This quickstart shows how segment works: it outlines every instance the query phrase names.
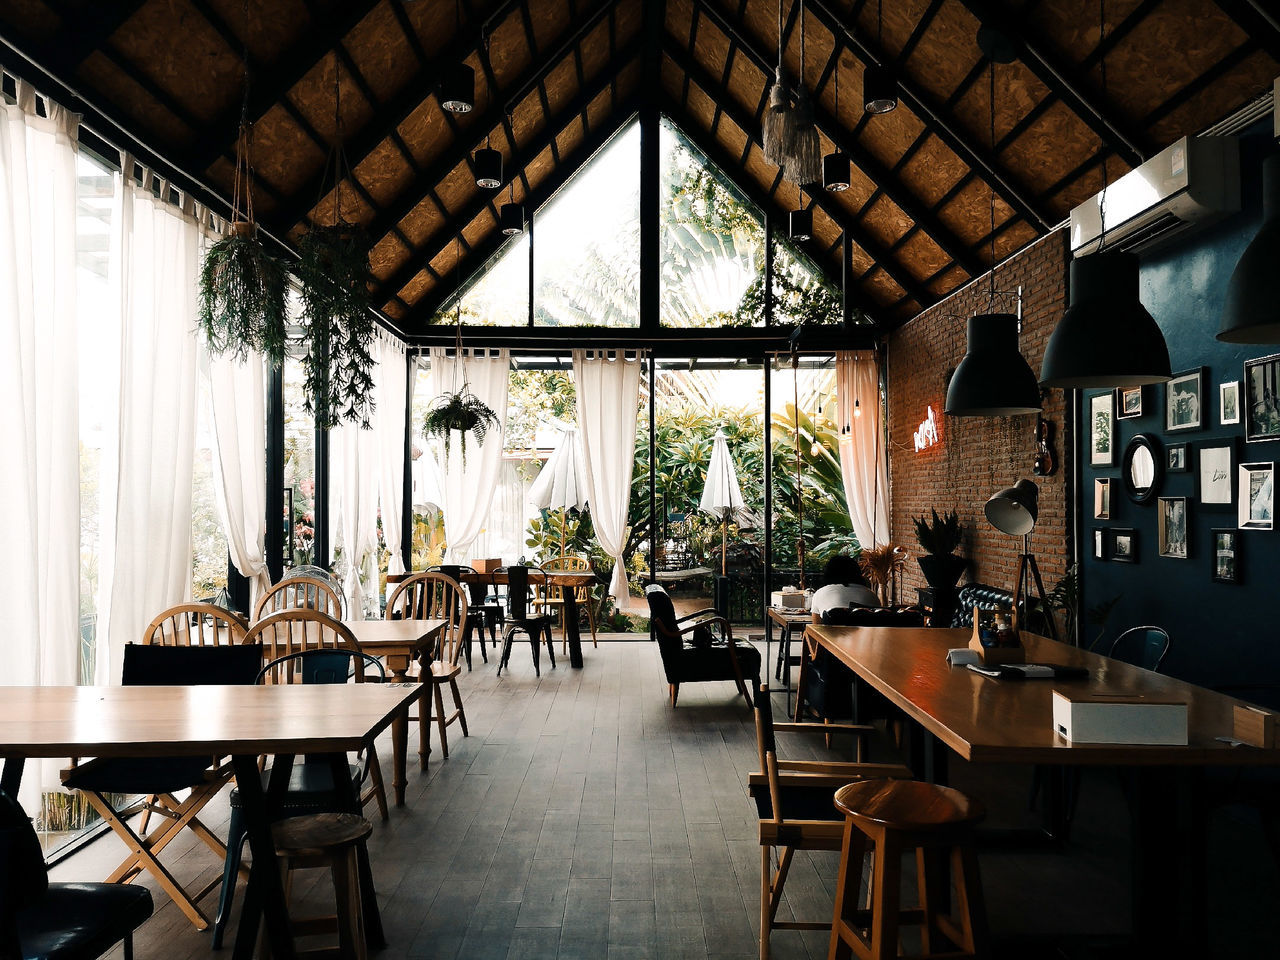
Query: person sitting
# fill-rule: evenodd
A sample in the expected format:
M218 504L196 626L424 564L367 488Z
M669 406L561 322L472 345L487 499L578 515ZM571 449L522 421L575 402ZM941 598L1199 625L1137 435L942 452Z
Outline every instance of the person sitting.
M811 603L811 610L817 619L829 609L859 606L877 607L881 605L879 597L870 588L855 557L837 553L829 559L823 570L823 586L814 592Z

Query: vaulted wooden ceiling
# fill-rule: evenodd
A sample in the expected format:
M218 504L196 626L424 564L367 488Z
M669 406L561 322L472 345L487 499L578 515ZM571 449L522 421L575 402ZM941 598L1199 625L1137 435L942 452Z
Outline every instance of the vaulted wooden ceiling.
M508 196L476 187L469 157L487 141L503 153L516 199L536 208L644 104L656 105L779 222L801 196L761 154L760 131L779 40L775 0L115 0L8 0L0 6L0 63L22 76L32 64L83 97L88 112L128 130L160 158L229 197L247 49L258 219L277 236L294 240L310 221L329 222L335 198L325 164L340 129L335 116L335 74L341 77L340 128L351 173L341 193L342 214L369 230L377 305L410 338L500 245L496 207ZM853 183L845 193L810 192L816 229L808 250L832 277L841 277L842 234L851 238L854 298L880 324L901 323L985 268L1059 224L1073 206L1101 188L1103 162L1112 179L1185 133L1196 132L1265 92L1280 69L1280 25L1261 0L1107 0L1103 43L1096 0L890 0L878 27L876 1L784 0L782 33L787 67L797 76L804 42L804 81L813 98L824 154L839 147L854 160ZM980 22L998 23L1023 41L1018 61L997 67L993 146L989 137L988 62L975 41ZM881 117L862 113L861 69L870 62L890 63L900 81L900 107ZM450 57L463 57L476 73L475 110L458 116L438 104L440 71Z

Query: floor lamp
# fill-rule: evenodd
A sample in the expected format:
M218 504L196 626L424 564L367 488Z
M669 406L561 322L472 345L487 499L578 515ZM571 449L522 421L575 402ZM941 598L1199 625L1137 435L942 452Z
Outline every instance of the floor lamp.
M1038 485L1025 477L1012 486L1001 490L992 496L985 505L984 512L991 525L1003 533L1023 537L1023 546L1019 558L1014 594L1015 609L1020 604L1022 609L1021 624L1026 625L1028 618L1032 583L1044 610L1049 633L1054 640L1059 639L1036 559L1029 549L1030 536L1038 518Z

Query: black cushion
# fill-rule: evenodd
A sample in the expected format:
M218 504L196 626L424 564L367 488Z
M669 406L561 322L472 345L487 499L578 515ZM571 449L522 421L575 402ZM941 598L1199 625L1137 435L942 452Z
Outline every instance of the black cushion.
M135 794L162 794L192 787L202 783L212 757L190 757L144 758L111 758L93 761L72 769L62 781L67 788L91 790L102 793Z
M148 919L154 913L151 891L139 884L77 883L56 883L50 885L47 895L39 905L23 913L17 924L23 960L96 960Z
M785 786L780 787L780 795L783 819L795 820L840 821L845 816L834 807L834 791L830 786ZM771 820L774 816L768 784L751 784L749 791L756 803L759 818Z
M336 809L331 768L328 762L294 763L283 803L287 808L300 803ZM361 769L358 765L348 764L349 775L353 784L359 783ZM241 807L239 787L231 789L230 806ZM271 769L261 771L262 790L267 791Z
M953 628L972 627L973 610L975 606L984 611L992 611L1013 606L1014 598L1007 590L984 583L972 582L961 587L957 594L956 607L951 624Z
M691 644L684 645L678 664L678 679L669 682L691 682L733 679L734 673L727 643L718 641L704 648L695 647ZM739 666L744 680L749 683L760 675L761 656L759 650L750 644L734 643Z

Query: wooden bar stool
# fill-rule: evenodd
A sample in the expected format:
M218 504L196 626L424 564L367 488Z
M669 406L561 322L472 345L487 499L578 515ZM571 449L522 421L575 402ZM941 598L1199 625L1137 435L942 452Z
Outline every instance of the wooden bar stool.
M981 887L973 844L973 827L986 816L984 805L951 788L912 780L868 780L847 784L835 793L834 804L846 817L828 960L846 960L855 955L863 960L881 960L899 957L899 927L905 923L921 926L921 957L984 958L990 956ZM900 906L902 852L916 850L919 907L904 910ZM864 861L869 846L874 859L870 882L871 910L857 908ZM958 917L942 912L949 900L946 867L948 853L955 886Z
M350 813L322 813L289 818L273 824L272 831L283 877L286 901L289 894L291 871L298 868L328 867L333 879L336 903L336 916L296 919L290 924L295 937L329 933L336 929L338 940L336 951L332 948L299 952L298 956L332 956L365 960L367 953L356 848L372 833L371 823L365 818Z

